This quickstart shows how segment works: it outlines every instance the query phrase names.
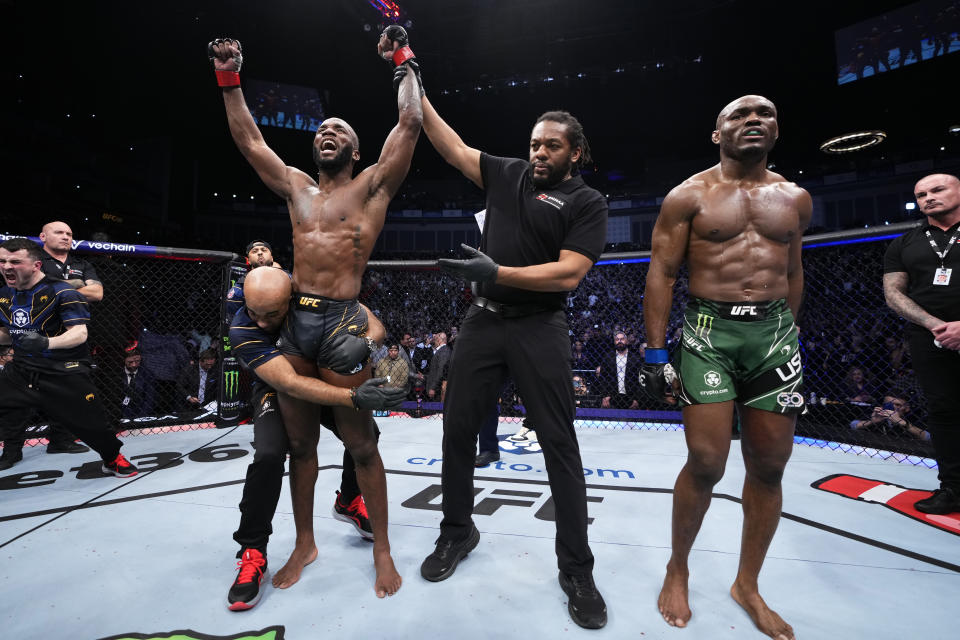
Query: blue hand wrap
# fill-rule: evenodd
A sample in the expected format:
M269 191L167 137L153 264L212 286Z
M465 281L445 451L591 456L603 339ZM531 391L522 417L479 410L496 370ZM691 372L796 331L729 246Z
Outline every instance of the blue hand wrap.
M667 349L663 348L646 348L645 353L644 362L650 364L664 364L669 362L669 353Z

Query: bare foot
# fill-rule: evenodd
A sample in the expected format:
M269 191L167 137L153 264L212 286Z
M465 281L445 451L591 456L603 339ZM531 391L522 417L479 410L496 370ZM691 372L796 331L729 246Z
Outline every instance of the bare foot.
M377 597L382 598L388 595L392 596L398 591L402 583L402 578L397 571L389 552L374 553L374 561L376 573L375 589Z
M274 587L283 589L288 588L298 581L302 571L305 566L311 563L316 559L318 552L317 547L312 542L304 545L297 544L287 562L273 577L272 582Z
M758 629L775 640L796 640L792 627L788 624L775 612L770 609L757 591L749 592L735 583L731 588L730 593L733 598L749 615Z
M658 600L658 608L665 621L671 626L684 628L692 615L688 602L688 572L673 571L668 564L667 573Z

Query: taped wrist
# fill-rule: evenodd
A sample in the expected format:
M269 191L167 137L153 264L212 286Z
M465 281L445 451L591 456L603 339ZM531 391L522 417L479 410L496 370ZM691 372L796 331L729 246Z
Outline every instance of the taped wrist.
M399 66L407 61L416 58L412 50L409 46L405 45L395 51L392 58L395 66Z
M646 348L644 356L644 362L651 364L663 364L669 362L669 354L667 349L663 348Z
M357 389L357 387L350 388L350 397L352 405L355 410L359 410L357 394Z
M222 88L240 86L239 72L235 71L219 70L215 70L218 86Z

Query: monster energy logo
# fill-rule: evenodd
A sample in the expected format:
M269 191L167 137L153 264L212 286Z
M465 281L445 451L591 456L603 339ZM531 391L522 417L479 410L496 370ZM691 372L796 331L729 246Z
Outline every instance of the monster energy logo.
M239 391L239 370L224 371L224 383L225 401L231 400L238 397Z
M697 318L696 334L702 338L708 337L712 329L712 325L714 317L700 313L698 313Z

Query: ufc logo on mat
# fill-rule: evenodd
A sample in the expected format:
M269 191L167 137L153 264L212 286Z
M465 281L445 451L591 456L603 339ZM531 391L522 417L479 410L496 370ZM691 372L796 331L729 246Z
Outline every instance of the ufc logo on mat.
M736 305L731 308L730 316L756 316L757 314L755 306L748 306Z

